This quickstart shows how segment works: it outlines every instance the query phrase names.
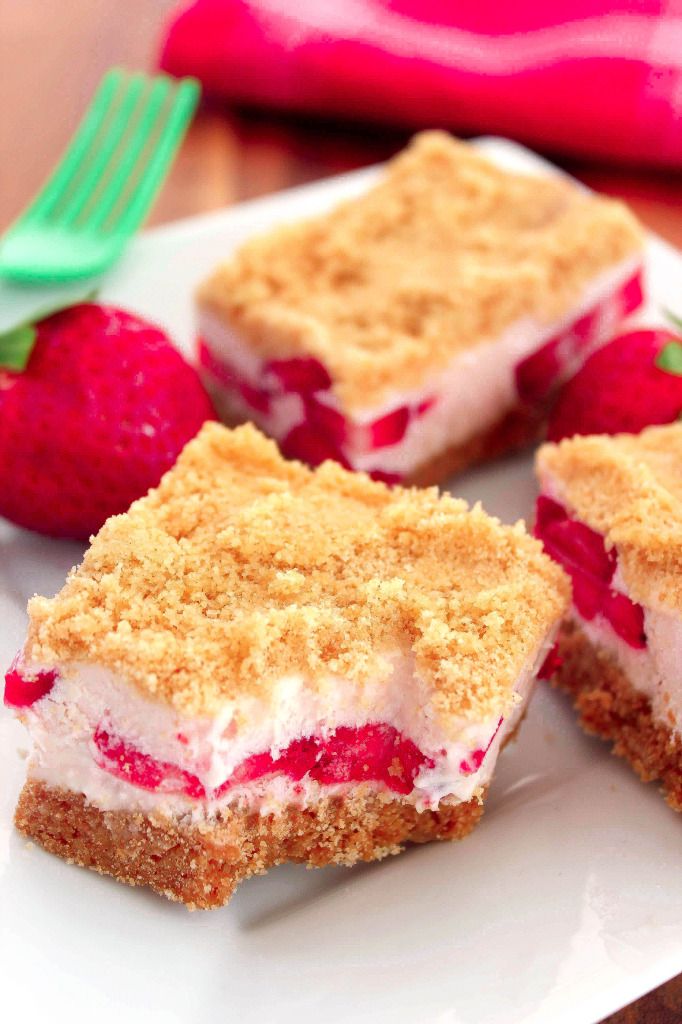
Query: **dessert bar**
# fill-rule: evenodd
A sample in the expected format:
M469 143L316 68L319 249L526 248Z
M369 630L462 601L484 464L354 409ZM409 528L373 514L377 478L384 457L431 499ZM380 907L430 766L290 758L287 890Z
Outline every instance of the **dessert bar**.
M580 436L541 448L536 461L542 492L538 502L536 532L547 552L572 576L573 601L569 617L561 627L557 657L550 659L554 680L573 695L584 728L611 741L617 754L628 759L643 781L658 780L671 807L682 811L682 425L646 428L640 435Z
M435 483L471 463L528 442L538 435L551 394L642 300L642 234L633 216L621 203L592 194L559 176L510 173L497 167L473 147L436 131L420 134L385 169L379 181L364 194L317 218L284 226L248 242L201 286L198 296L200 359L204 380L223 419L230 424L250 420L278 441L284 454L316 465L328 457L387 482Z
M7 675L5 699L27 725L34 747L16 816L17 828L50 851L131 884L143 884L196 908L224 904L240 880L286 860L347 865L397 852L407 842L464 837L477 822L500 748L516 729L568 601L568 579L520 524L507 527L460 500L429 490L391 488L330 461L315 469L283 459L274 443L248 424L233 430L208 422L154 491L106 523L57 597L32 599L27 643Z

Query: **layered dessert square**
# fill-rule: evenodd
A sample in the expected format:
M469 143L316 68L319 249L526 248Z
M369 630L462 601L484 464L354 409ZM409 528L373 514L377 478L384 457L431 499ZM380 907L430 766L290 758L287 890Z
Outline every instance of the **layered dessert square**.
M682 424L648 428L639 435L579 436L540 449L536 463L542 491L538 501L536 531L546 550L572 577L573 604L560 632L557 656L550 658L548 674L573 696L584 728L613 742L615 753L627 759L644 781L659 780L669 805L682 811Z
M464 837L478 821L500 747L517 727L570 595L567 578L521 525L503 526L480 509L433 491L394 489L328 461L316 470L282 458L275 444L248 424L233 431L209 422L156 489L105 525L57 597L32 599L27 643L6 677L5 700L28 726L34 747L15 819L19 830L54 853L132 884L143 884L196 908L224 904L240 880L286 860L318 865L376 859L398 851L404 843Z
M632 214L621 203L593 195L560 177L517 174L501 170L472 147L440 132L421 133L389 164L375 187L323 216L279 228L246 244L201 286L198 297L201 366L205 382L223 419L232 424L250 419L278 442L285 455L316 465L328 457L387 482L436 483L469 464L536 438L551 394L642 300L642 234Z

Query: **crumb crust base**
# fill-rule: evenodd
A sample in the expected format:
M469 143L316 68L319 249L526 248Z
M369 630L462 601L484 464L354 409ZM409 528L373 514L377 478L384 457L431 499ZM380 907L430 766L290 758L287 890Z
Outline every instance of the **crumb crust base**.
M552 683L572 696L582 726L587 733L598 736L612 743L614 754L627 760L644 782L658 781L667 802L675 810L682 813L682 740L652 714L651 704L647 697L635 689L609 652L594 645L574 622L563 622L558 642L562 664L553 677Z
M327 797L311 808L288 806L278 815L231 809L209 824L185 825L164 817L124 811L103 811L86 801L83 795L29 779L21 792L15 815L17 830L55 855L133 886L147 886L170 899L184 903L189 909L213 909L226 904L240 881L287 861L319 867L332 863L349 866L360 861L372 861L400 852L403 844L464 838L474 827L484 811L481 800L439 805L438 810L417 811L415 807L390 796L360 789L344 797Z

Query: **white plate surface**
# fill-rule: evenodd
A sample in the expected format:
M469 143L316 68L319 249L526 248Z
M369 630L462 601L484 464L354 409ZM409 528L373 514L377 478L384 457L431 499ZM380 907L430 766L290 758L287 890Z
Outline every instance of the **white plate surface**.
M0 969L2 1018L107 1024L232 1021L241 1023L431 1022L441 1024L578 1024L594 1022L682 970L682 823L653 788L644 786L598 742L582 735L566 700L544 688L536 696L518 742L502 754L482 824L464 843L424 846L377 865L315 871L285 866L242 885L229 907L213 913L196 913L66 864L23 842L11 829L12 810L23 779L24 732L5 709L0 712ZM312 213L364 188L376 171L368 170L252 202L235 209L157 229L140 238L101 291L103 296L160 321L187 350L192 342L191 294L196 283L240 240L278 221ZM52 541L0 524L0 664L7 665L24 637L26 599L35 592L53 594L83 549L77 544ZM473 471L454 483L453 490L508 521L530 514L534 490L529 456ZM675 305L682 276L682 257L657 239L650 240L649 282L657 301ZM482 141L491 156L507 165L533 169L539 161L529 152L501 140Z

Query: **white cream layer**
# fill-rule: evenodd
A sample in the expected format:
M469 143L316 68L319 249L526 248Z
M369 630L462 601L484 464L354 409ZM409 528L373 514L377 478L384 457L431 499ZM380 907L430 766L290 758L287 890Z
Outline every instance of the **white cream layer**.
M407 475L447 447L463 443L490 428L518 403L515 378L516 367L520 362L616 291L633 276L641 262L639 254L621 262L600 274L586 286L579 301L563 317L548 323L528 317L513 324L497 338L469 349L454 358L449 365L417 389L394 394L380 406L354 413L349 442L342 449L354 469ZM263 362L242 338L225 322L205 311L199 311L199 333L216 358L225 360L255 388L262 384ZM219 409L237 417L253 420L268 434L280 440L304 418L303 404L297 395L273 397L269 414L257 412L237 395L231 392L218 395ZM437 402L421 416L412 420L400 443L367 452L367 425L403 405L414 407L435 395ZM585 355L608 339L621 319L616 308L606 304L603 322L595 327L595 338ZM343 412L331 392L324 394L323 401ZM221 386L212 382L212 389L217 390Z
M434 715L427 687L414 671L413 659L397 654L389 658L393 670L388 680L361 688L347 680L330 678L323 690L308 688L300 677L284 678L274 689L269 706L255 699L240 700L239 709L229 702L215 718L186 718L169 707L143 699L132 686L102 667L81 665L61 668L59 679L46 697L20 712L34 742L29 774L51 785L83 793L89 801L104 810L137 810L203 818L235 804L270 812L287 803L315 802L322 793L347 792L349 785L324 786L304 778L299 784L280 776L232 788L219 799L198 801L179 794L151 792L117 778L98 765L98 753L92 737L99 723L131 745L158 760L170 762L197 776L207 790L219 787L248 756L268 751L275 757L294 740L309 735L328 735L340 726L358 726L378 722L390 724L436 762L417 776L413 792L405 798L421 808L434 807L444 798L468 801L490 781L502 741L517 725L529 697L536 672L552 642L549 638L520 676L501 727L496 731L500 716L477 722L462 719L452 723L446 738ZM496 734L479 769L467 775L460 766L477 749L485 749ZM22 672L38 671L39 666L24 666Z

